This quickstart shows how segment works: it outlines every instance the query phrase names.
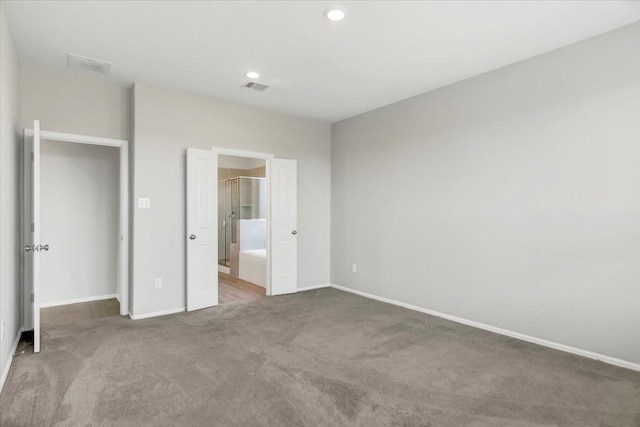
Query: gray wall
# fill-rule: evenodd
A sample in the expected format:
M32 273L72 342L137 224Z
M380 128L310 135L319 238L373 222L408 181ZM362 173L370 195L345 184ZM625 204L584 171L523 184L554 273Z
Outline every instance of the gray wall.
M0 322L4 324L5 335L0 344L0 377L4 374L10 357L12 348L20 328L20 261L20 203L19 188L21 134L19 126L19 102L20 66L5 14L4 5L0 3Z
M640 79L640 24L636 24L334 124L332 128L332 208L331 263L333 283L452 315L640 364ZM357 273L351 273L351 263L357 263Z
M119 208L119 149L114 147L95 146L65 142L43 140L41 146L41 240L52 248L41 258L41 303L45 304L117 293L118 250L119 234L118 220Z
M185 307L186 252L185 235L185 157L187 147L206 149L216 146L271 153L278 157L296 159L298 163L298 287L329 283L330 183L330 125L198 96L145 86L136 85L134 89L135 106L134 135L134 203L141 197L151 198L151 209L134 209L133 262L133 314L137 315ZM163 289L154 289L154 278L163 278Z

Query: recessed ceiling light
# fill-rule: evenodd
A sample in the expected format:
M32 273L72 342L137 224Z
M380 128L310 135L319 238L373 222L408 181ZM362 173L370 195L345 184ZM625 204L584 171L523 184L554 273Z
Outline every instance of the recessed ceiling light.
M340 8L333 7L325 10L324 14L327 19L334 22L342 21L346 16L346 11Z
M260 77L260 74L256 72L252 71L246 73L246 76L251 79L256 79Z

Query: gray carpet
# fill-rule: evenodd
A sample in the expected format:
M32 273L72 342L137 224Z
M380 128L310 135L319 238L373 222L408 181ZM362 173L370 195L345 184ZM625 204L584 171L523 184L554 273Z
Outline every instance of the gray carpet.
M326 426L330 425L467 426L538 426L542 425L603 426L640 426L640 374L469 327L332 289L322 289L289 296L271 297L244 304L231 304L197 312L136 321L118 317L54 327L44 331L42 353L16 357L0 399L0 426L186 426L263 425Z

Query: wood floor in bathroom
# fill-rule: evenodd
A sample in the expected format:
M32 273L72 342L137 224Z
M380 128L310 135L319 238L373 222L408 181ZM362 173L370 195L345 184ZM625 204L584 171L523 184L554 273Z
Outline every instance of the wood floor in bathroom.
M237 302L249 302L266 296L266 289L262 287L246 281L236 278L224 273L218 273L219 287L219 304L223 304Z

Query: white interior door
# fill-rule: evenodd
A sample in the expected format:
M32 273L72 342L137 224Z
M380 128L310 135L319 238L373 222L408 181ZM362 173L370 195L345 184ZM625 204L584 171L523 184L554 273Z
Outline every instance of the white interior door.
M293 293L297 292L297 165L295 160L273 159L271 163L271 209L272 213L271 220L272 227L271 242L271 295L277 295Z
M187 178L186 199L187 227L187 312L218 305L218 284L217 267L218 261L217 194L217 166L218 162L217 155L210 150L187 149Z
M41 250L48 250L48 245L42 246L40 240L40 124L36 119L33 124L33 136L25 135L24 140L24 178L23 182L25 217L24 232L25 252L24 273L25 295L27 299L25 322L25 328L32 327L34 332L34 353L40 352L40 256Z

